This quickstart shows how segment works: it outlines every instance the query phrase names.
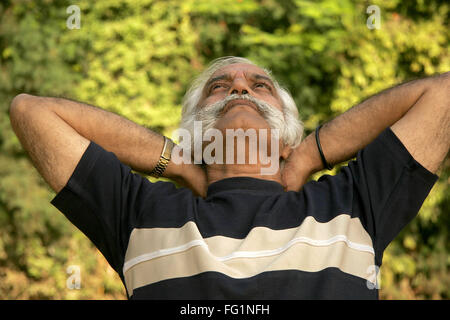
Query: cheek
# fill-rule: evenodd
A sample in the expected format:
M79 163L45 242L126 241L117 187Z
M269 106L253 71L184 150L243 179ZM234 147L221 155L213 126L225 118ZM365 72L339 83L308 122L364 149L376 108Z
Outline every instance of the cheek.
M283 113L283 108L278 101L274 100L270 101L265 101L270 104L272 108L277 110Z
M283 103L279 97L273 97L272 100L273 100L271 104L277 108L278 110L283 111Z
M266 93L268 94L260 94L254 95L254 97L263 101L267 103L281 111L283 111L283 107L282 106L283 104L280 98L277 96L272 95L271 93Z
M208 105L210 105L222 100L225 98L217 95L213 95L215 96L210 96L205 99L203 99L199 102L199 106L204 107Z

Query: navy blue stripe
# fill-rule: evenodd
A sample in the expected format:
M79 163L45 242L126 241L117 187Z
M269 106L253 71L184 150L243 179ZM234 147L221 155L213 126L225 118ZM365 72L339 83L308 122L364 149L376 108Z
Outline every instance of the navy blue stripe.
M165 280L135 289L130 299L245 299L252 300L257 299L261 300L268 299L272 300L285 299L378 299L378 289L368 289L365 280L345 273L336 268L328 268L318 272L309 272L290 270L265 272L250 278L240 279L235 279L217 272L206 272L194 276Z

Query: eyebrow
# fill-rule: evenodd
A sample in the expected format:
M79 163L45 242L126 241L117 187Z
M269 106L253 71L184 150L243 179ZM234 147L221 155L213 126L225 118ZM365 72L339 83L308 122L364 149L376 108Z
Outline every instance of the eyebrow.
M213 83L220 80L229 80L231 79L230 74L224 74L217 76L208 80L204 87L207 88Z
M275 86L271 78L268 77L260 74L252 74L251 77L253 77L255 79L260 79L268 81L271 85L272 87L276 87Z
M230 74L224 74L217 76L208 80L206 84L205 85L205 89L208 88L213 83L220 80L231 80L231 78ZM268 81L271 85L272 87L276 87L275 86L273 82L272 79L264 75L254 73L249 76L252 78L258 80L260 79Z

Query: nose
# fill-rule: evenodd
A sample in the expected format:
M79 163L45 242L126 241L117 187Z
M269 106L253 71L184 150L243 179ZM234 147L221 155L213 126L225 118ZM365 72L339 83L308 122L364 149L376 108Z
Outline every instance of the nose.
M241 93L240 93L241 95L248 94L248 91L246 89L242 89ZM233 89L231 92L231 94L239 94L239 91L237 89Z
M249 88L247 83L244 79L240 78L234 80L231 87L230 88L229 94L242 94L240 95L248 94L249 92Z

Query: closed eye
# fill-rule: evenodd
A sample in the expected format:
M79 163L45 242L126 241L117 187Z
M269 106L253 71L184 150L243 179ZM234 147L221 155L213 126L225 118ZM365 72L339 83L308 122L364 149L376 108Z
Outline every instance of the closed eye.
M272 90L271 86L263 82L259 82L255 84L255 88L265 88L271 91L272 91Z
M210 92L220 88L226 88L227 85L222 83L216 83L210 86L210 90L209 90Z

